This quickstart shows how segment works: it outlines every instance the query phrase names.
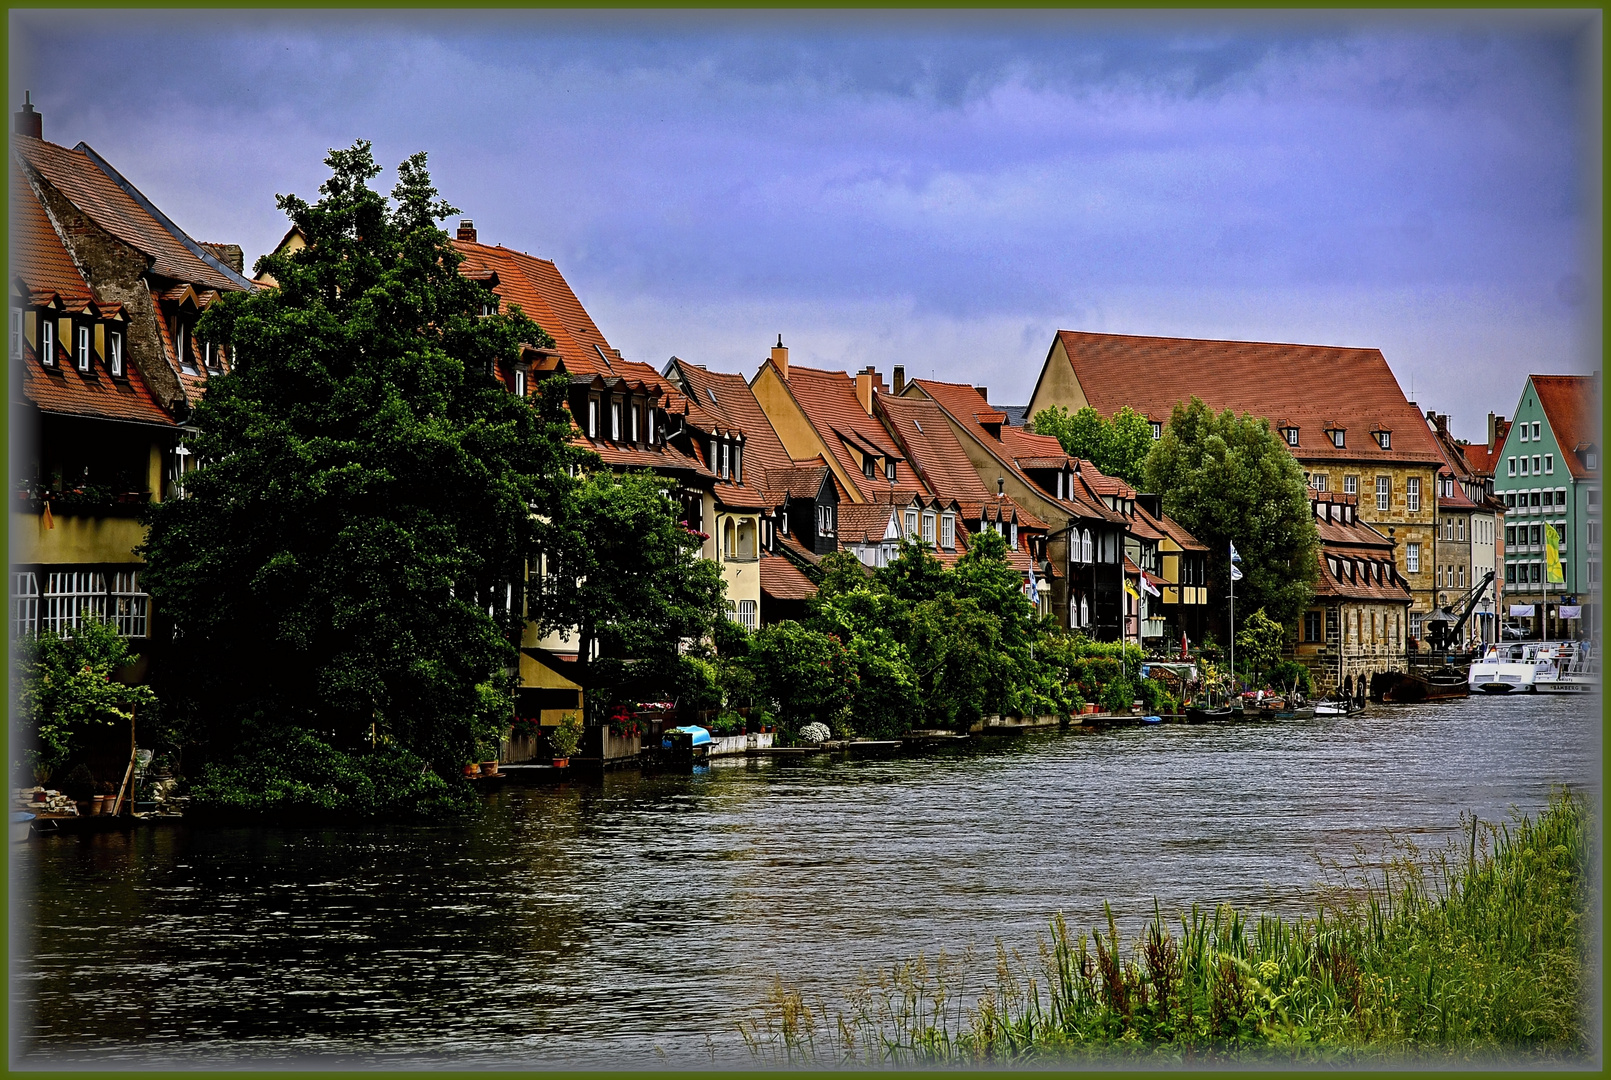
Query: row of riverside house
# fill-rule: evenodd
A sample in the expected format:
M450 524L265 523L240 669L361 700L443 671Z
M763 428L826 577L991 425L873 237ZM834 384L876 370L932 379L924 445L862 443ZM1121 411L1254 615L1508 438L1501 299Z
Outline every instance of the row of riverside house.
M467 219L453 240L465 273L526 313L554 338L553 348L528 348L497 377L520 397L555 372L567 377L576 438L613 468L647 468L674 481L689 529L704 536L703 555L721 565L732 618L750 628L803 614L824 555L846 550L872 568L894 559L902 537L919 538L952 564L981 530L998 531L1040 612L1100 640L1136 640L1158 654L1203 637L1210 607L1205 546L1169 517L1158 496L1139 492L1025 427L1027 418L1054 404L1112 415L1128 404L1162 430L1174 405L1190 398L1269 419L1305 470L1322 545L1316 598L1296 629L1293 650L1328 688L1399 668L1439 621L1450 629L1466 606L1482 609L1460 626L1463 641L1494 640L1505 616L1504 593L1540 592L1541 526L1550 522L1567 540L1568 581L1551 595L1551 611L1577 613L1579 630L1597 629L1598 567L1597 379L1535 375L1524 390L1515 424L1490 416L1487 446L1458 443L1443 418L1407 401L1379 350L1058 332L1026 409L997 408L982 388L866 370L850 373L792 365L781 336L751 377L672 357L662 370L625 358L606 339L552 261L482 242ZM12 542L12 632L69 629L89 613L110 617L149 654L160 619L139 587L137 507L179 491L187 464L185 421L209 374L228 370L228 357L193 341L194 320L222 291L274 286L243 277L240 248L192 240L84 143L71 150L43 141L39 113L25 103L13 139L11 339L15 485ZM574 634L522 639L516 711L549 726L582 706Z

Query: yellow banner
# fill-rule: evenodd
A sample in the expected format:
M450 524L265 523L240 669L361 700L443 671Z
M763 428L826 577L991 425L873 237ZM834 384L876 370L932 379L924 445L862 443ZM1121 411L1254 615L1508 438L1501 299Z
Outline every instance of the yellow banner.
M1551 583L1564 583L1564 573L1560 558L1559 547L1560 539L1558 533L1552 525L1546 523L1544 527L1546 554L1546 580Z
M1140 594L1127 578L1124 581L1124 591L1138 600L1140 599Z

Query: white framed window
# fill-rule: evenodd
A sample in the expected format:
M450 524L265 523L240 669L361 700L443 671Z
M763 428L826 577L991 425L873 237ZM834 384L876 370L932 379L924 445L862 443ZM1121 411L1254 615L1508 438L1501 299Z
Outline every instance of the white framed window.
M817 518L818 534L824 536L833 536L835 531L835 509L832 505L817 506Z
M59 634L78 627L91 616L105 619L107 598L104 574L90 571L64 571L47 573L40 620L40 631Z
M862 459L863 475L870 479L875 476L876 468L876 460L870 455L864 455Z
M656 414L654 408L651 407L646 409L646 441L652 446L656 440Z
M9 338L8 355L13 359L19 359L23 356L25 335L24 324L24 311L19 308L10 308L9 313Z
M1358 477L1353 475L1348 475L1344 477L1344 486L1343 490L1345 494L1353 495L1357 495L1358 491Z
M753 631L757 629L758 622L757 613L758 606L756 600L738 600L735 620L749 630Z
M188 348L188 340L189 332L182 320L176 319L174 326L174 337L176 358L182 366L194 369L193 361Z
M1529 424L1525 423L1519 425L1520 437L1520 442L1525 442L1529 441Z
M640 419L639 421L640 410L638 405L632 404L630 411L630 441L635 443L639 441L639 437Z
M955 517L951 514L944 514L941 518L941 546L946 549L955 549Z
M31 571L11 574L11 624L13 640L34 635L38 630L39 608L39 589L37 576Z
M1533 441L1540 441L1541 437L1541 427L1540 422L1532 422L1531 426L1532 438Z
M916 539L918 535L919 521L919 513L915 510L906 510L903 516L904 535L910 539Z
M1315 473L1311 478L1311 484L1314 490L1318 492L1324 492L1328 490L1328 475L1323 473Z
M1331 429L1328 434L1335 448L1345 448L1345 429Z
M121 332L108 330L107 335L107 358L110 372L113 377L122 377L124 373L123 336Z
M1155 421L1151 423L1151 431L1153 440L1161 440L1162 427L1161 422Z
M885 471L886 479L891 482L895 481L897 473L897 462L893 459L886 459L885 464Z
M1092 534L1089 529L1085 529L1082 534L1081 543L1081 561L1088 564L1094 562L1094 547Z
M111 594L111 618L121 637L142 638L148 636L148 615L149 597L139 587L137 571L122 571L114 573Z
M203 346L203 357L205 367L210 370L218 370L220 361L221 351L220 347L212 342L205 342Z
M719 474L724 480L730 477L730 444L724 440L720 445L720 469Z
M1517 459L1514 457L1509 457L1507 463L1507 475L1513 477L1517 475Z
M733 446L733 479L735 483L742 483L742 443L735 443Z
M1008 544L1010 548L1016 549L1018 545L1018 526L1016 522L1012 522L1009 527Z
M924 513L922 517L922 538L923 542L930 545L934 545L935 541L936 516L932 513Z
M1376 432L1376 438L1380 448L1386 450L1391 449L1391 433L1385 430Z
M1520 475L1525 476L1529 475L1529 458L1523 455L1520 459Z
M1375 487L1376 491L1376 508L1380 513L1390 510L1391 484L1391 477L1383 475L1376 477Z
M587 433L589 438L598 438L599 400L589 397L587 413Z
M1420 478L1407 478L1406 489L1406 507L1408 512L1412 513L1420 511Z
M1418 573L1420 569L1420 557L1421 545L1417 542L1408 542L1406 546L1405 558L1406 562L1406 572L1411 573Z
M513 390L515 396L522 398L526 396L526 371L524 367L517 366L514 371Z
M1456 521L1457 536L1456 539L1463 542L1466 538L1466 521L1463 517Z
M619 442L621 438L622 426L622 406L620 401L612 399L610 405L610 440Z
M1299 439L1300 429L1296 427L1288 427L1283 429L1283 433L1286 443L1291 446L1299 446Z
M55 366L55 341L56 321L42 314L39 321L39 360L46 366Z
M1535 454L1532 458L1532 470L1534 475L1541 475L1541 457Z
M1543 456L1544 462L1544 474L1553 474L1553 454L1546 454Z
M77 370L83 373L90 372L91 362L90 331L89 326L75 326L75 358Z

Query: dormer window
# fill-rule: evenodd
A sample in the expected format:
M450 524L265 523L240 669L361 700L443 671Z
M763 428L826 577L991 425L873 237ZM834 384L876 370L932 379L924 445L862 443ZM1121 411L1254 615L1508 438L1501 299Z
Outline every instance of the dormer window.
M735 442L733 446L733 479L735 483L742 483L742 443Z
M896 463L894 459L886 459L885 464L885 473L887 481L894 482L896 478Z
M647 441L649 445L654 445L656 440L656 413L654 408L651 407L646 410Z
M912 538L917 535L918 527L918 512L914 510L907 510L904 515L904 523L905 533L908 538Z
M1151 423L1151 431L1152 437L1155 441L1161 439L1162 427L1161 422L1155 421Z
M1290 446L1299 446L1299 428L1295 426L1288 426L1281 429L1282 435L1286 443Z
M1590 451L1585 454L1585 465L1588 470L1597 470L1597 452Z
M640 413L640 407L636 404L632 404L630 412L630 441L635 443L639 441Z
M107 361L110 373L114 377L122 377L124 373L123 336L120 331L107 331Z
M1384 430L1380 430L1374 433L1377 442L1380 448L1384 450L1391 450L1391 432Z
M953 514L948 513L941 516L940 523L940 542L943 549L951 550L955 549L955 518Z
M499 300L495 294L488 300L484 300L480 307L480 316L489 316L497 314L498 310Z
M924 543L933 546L935 542L936 514L930 513L924 513L922 519L922 539Z
M24 352L24 311L19 308L10 308L9 313L9 323L8 356L13 359L20 359Z
M527 395L527 374L524 367L517 366L514 371L513 380L513 392L515 396L523 398Z
M622 406L619 400L612 399L610 405L610 437L612 441L619 442L621 438L622 424Z
M55 335L56 325L55 321L42 313L39 320L39 356L41 363L47 366L55 366Z
M865 455L862 460L863 470L864 476L870 479L875 476L876 463L871 455Z
M1335 448L1345 448L1345 430L1341 428L1332 428L1327 430L1327 435Z
M218 370L220 359L220 347L210 341L203 345L204 364L208 370Z
M599 417L599 403L598 399L590 397L587 404L587 434L589 438L597 438Z
M82 373L89 373L91 366L91 351L90 340L91 332L88 326L81 325L75 327L75 359L77 370Z
M835 508L830 505L817 506L817 524L818 534L822 536L833 536L835 531Z

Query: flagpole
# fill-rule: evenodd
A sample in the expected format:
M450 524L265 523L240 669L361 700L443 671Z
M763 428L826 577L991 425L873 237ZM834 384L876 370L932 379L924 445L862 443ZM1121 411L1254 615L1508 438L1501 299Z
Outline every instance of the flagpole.
M1235 570L1234 542L1231 543L1232 558L1230 564L1230 643L1229 647L1231 688L1234 697L1236 688L1234 658L1234 592Z

